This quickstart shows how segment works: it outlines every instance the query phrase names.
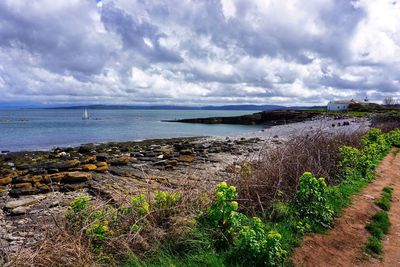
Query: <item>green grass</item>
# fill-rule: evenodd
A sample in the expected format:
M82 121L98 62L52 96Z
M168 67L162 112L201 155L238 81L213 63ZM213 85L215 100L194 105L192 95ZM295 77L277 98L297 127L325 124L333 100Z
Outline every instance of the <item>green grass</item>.
M389 230L391 224L389 218L388 213L385 211L378 211L377 214L376 212L372 218L373 222L372 223L376 224L382 231L385 234L387 234Z
M217 267L222 267L227 266L224 258L219 254L210 252L206 252L193 254L189 254L182 257L177 257L168 253L163 252L159 251L156 257L149 261L145 262L136 258L137 257L133 256L125 263L124 267L162 267L166 266L183 267L198 267L202 266Z
M391 206L392 196L393 188L389 187L385 187L382 192L380 198L376 200L375 201L374 203L383 210L386 211L390 210Z
M370 254L377 254L379 255L383 253L383 245L381 240L373 236L370 236L365 247L366 252Z
M389 187L385 187L381 193L381 197L375 201L375 204L382 209L382 210L375 213L372 218L372 222L366 225L366 228L371 235L368 240L365 246L365 251L372 255L379 255L383 253L383 247L382 240L386 234L388 234L391 225L387 211L391 208L391 202L392 198L393 188Z
M343 209L351 205L351 198L352 196L361 192L361 190L369 184L365 179L360 179L358 180L346 181L338 185L333 187L329 187L330 193L328 196L328 203L332 208L334 212L335 216L340 216Z

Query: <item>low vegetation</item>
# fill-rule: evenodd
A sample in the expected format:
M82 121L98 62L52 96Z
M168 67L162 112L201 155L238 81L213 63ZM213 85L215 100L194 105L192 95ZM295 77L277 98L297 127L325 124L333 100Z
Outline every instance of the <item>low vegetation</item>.
M389 187L385 187L381 193L381 197L375 201L375 204L382 209L374 214L370 223L366 225L366 228L371 235L368 240L365 246L365 251L372 255L379 255L383 253L383 249L382 240L386 234L388 234L391 224L389 219L388 212L390 210L392 198L393 188Z
M279 266L289 263L288 257L306 233L324 231L332 226L334 217L339 215L342 209L349 205L351 196L358 192L374 178L374 169L393 146L399 145L400 130L384 133L378 129L372 129L366 133L355 133L347 135L330 135L319 132L303 137L295 137L279 148L266 150L260 159L254 162L243 162L240 169L233 173L230 181L218 183L212 195L203 192L177 191L144 192L131 196L129 201L118 203L103 203L84 197L73 200L65 218L65 226L61 227L63 234L55 241L46 240L34 253L19 258L20 266L28 262L38 266L83 266L88 265L127 266ZM39 257L50 250L44 244L51 245L54 252L66 245L59 241L63 235L65 243L72 238L82 253L66 259L62 257ZM383 211L374 216L371 228L375 238L380 238L378 231L387 232L387 214ZM391 198L391 189L385 189L378 205L389 208L386 202ZM370 246L371 251L380 249L373 239Z

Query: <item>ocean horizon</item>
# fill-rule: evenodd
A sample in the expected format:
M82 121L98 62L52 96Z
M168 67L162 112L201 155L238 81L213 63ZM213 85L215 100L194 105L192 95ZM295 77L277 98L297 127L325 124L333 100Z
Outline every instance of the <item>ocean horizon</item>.
M207 136L220 136L238 134L260 130L263 126L223 125L192 124L169 122L161 122L165 120L169 120L219 116L235 116L254 113L250 110L154 110L98 109L88 110L89 120L82 120L84 110L76 109L8 109L0 111L0 151L9 151L13 152L22 151L47 150L57 147L68 147L91 143L138 141L149 139L158 139L180 137Z

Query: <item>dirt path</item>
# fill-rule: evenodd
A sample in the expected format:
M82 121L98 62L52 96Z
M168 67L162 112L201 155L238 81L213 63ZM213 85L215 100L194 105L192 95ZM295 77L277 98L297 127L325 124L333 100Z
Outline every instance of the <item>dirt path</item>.
M305 237L301 247L298 248L292 258L295 266L400 266L400 158L400 154L390 153L381 163L376 171L377 179L361 192L361 194L354 197L352 206L344 210L343 214L335 223L335 227L325 235L315 235ZM384 187L389 185L394 188L392 208L389 215L392 225L390 232L384 240L384 257L383 261L367 259L362 255L362 248L366 242L369 234L365 229L365 226L371 217L378 209L374 203L374 198L379 197L381 192Z

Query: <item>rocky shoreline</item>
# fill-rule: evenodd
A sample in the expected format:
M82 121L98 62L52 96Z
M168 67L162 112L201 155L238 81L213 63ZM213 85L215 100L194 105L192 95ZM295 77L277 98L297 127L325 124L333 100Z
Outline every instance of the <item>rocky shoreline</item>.
M168 121L166 122L196 123L209 124L229 124L252 125L261 125L272 126L306 121L310 120L316 116L321 115L321 111L315 110L274 110L270 111L264 111L251 114L247 115L226 117L212 117L204 118L184 119Z
M253 133L228 137L190 138L181 138L100 144L101 145L88 144L73 148L58 148L45 152L17 152L0 155L0 266L1 259L37 242L48 230L53 228L62 217L71 199L79 195L87 195L106 202L117 201L144 191L179 189L213 188L216 183L229 177L238 162L258 158L260 150L279 145L291 135L314 130L320 128L326 131L352 131L360 127L367 127L367 121L355 121L348 127L332 127L333 123L343 125L343 121L316 120L277 126Z
M0 155L0 259L12 253L17 253L22 246L31 246L45 234L47 229L54 227L55 221L61 218L71 199L83 194L106 201L115 201L143 190L164 190L176 188L193 187L200 183L211 186L226 176L226 163L242 156L249 157L251 153L258 151L263 143L260 138L246 138L215 140L200 138L174 138L176 139L150 140L139 142L110 143L98 145L88 144L73 148L59 148L46 152L17 152Z

